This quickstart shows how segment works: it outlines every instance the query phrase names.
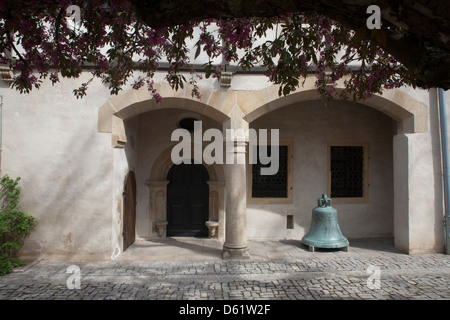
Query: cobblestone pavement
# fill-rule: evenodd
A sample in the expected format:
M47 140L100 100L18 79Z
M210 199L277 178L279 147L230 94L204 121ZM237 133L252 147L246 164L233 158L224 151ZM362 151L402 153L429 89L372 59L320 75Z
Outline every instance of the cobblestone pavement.
M59 262L42 260L33 262L26 266L0 278L0 299L5 300L131 300L304 300L346 299L353 300L393 299L398 300L420 299L431 300L448 300L450 296L450 256L442 254L408 255L397 253L393 254L381 252L377 254L368 254L346 255L346 253L316 253L312 255L295 256L291 254L281 258L267 259L258 258L234 261L217 259L156 261L148 260L117 260L97 262Z

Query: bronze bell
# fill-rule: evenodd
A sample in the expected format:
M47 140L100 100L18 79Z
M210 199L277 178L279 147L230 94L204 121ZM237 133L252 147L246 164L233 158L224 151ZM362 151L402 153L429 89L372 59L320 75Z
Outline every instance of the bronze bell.
M303 237L302 241L304 244L309 246L309 250L313 251L317 248L344 248L345 251L348 251L349 243L347 239L342 234L338 222L337 211L331 205L331 199L324 193L321 198L318 199L318 207L314 208L312 214L312 219L310 229L307 234Z

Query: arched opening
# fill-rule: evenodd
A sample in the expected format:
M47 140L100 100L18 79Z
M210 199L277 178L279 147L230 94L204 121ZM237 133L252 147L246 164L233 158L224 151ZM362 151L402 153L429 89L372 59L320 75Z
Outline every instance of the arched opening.
M167 179L169 182L167 186L167 236L207 237L208 233L206 222L209 218L209 187L208 183L209 177L207 170L202 164L188 164L183 163L173 165L168 174Z
M401 90L389 90L357 104L363 107L376 110L392 119L392 124L386 124L384 133L392 129L390 144L391 155L383 165L386 169L391 167L393 184L389 183L389 201L380 198L379 203L394 207L388 211L387 221L392 225L395 247L405 252L422 252L424 246L432 247L437 236L412 227L411 221L420 217L420 225L425 225L425 220L422 213L427 211L435 213L426 220L429 229L439 220L440 211L439 200L434 200L436 195L435 186L431 184L426 186L421 183L414 183L417 179L415 174L417 166L423 166L422 172L428 172L432 174L437 168L439 160L433 157L433 145L428 144L435 134L430 126L431 117L435 111L429 111L426 104L421 103L416 97ZM275 110L296 104L297 105L320 100L317 90L313 89L313 81L306 81L305 87L283 98L276 96L275 90L265 90L243 93L247 101L244 119L250 124ZM369 152L374 155L374 150L361 139L350 141L349 137L354 136L356 132L349 132L347 136L337 141L338 145L345 146L357 144L361 146L369 146ZM427 205L428 210L420 210L417 205L412 205L414 198L425 198L429 200L419 202ZM351 229L365 234L365 230L369 225L374 231L372 222L369 218L366 224L361 222L362 227ZM374 189L374 179L380 179L384 174L371 175L367 182L372 190ZM303 141L313 144L318 135L311 135ZM318 181L326 184L327 176L320 178L313 176L311 181ZM327 145L322 150L321 160L327 159ZM303 170L294 164L294 179L298 179L298 170ZM260 214L254 219L254 223L265 223ZM295 214L286 210L277 209L288 217ZM361 122L348 123L347 129L352 130L355 124L361 125ZM279 214L278 219L279 225L283 225L286 221ZM317 123L317 128L321 127L326 128L330 126L325 123ZM364 198L373 203L374 199L370 194ZM306 184L299 187L306 190L310 190ZM353 204L354 209L365 204ZM252 225L251 213L247 222ZM376 169L372 166L369 170L369 174ZM327 108L333 110L334 103ZM386 226L379 230L390 230ZM300 151L294 145L294 152ZM427 151L420 153L421 147ZM338 206L350 206L343 203ZM367 126L367 130L371 130L371 126ZM330 135L330 139L338 136ZM319 163L313 162L314 167ZM294 221L295 224L303 221ZM334 119L328 117L327 121ZM291 209L292 212L299 209ZM373 162L372 157L369 164ZM356 218L361 217L356 214Z
M224 177L223 170L220 164L202 164L193 167L201 167L203 172L203 199L201 203L188 204L189 198L183 197L184 204L181 206L182 188L189 190L188 186L177 180L178 174L182 175L195 174L187 172L190 167L184 168L179 167L180 172L175 169L172 154L174 147L178 145L181 141L171 139L172 133L179 128L179 121L189 118L197 119L202 122L202 129L206 131L211 128L220 129L222 124L204 114L173 107L162 110L154 110L137 115L125 121L125 129L127 142L124 149L124 156L119 163L125 165L136 173L138 195L137 204L137 213L136 235L138 240L160 239L169 236L208 236L207 220L219 223L215 237L219 239L224 236ZM183 231L174 229L174 223L185 216L175 213L181 210L196 220L198 215L192 211L199 210L201 206L204 210L201 222L201 227L193 228L193 223ZM191 132L191 155L195 160L198 152L203 152L203 147L209 144L209 141L197 143L194 137L195 132ZM169 193L178 192L178 198L167 199ZM215 194L214 201L208 200ZM169 190L174 184L176 189ZM167 214L173 212L174 216ZM198 189L193 194L199 193Z
M280 141L279 160L279 171L284 172L284 187L286 192L281 195L273 194L274 187L263 183L266 177L257 175L250 164L248 165L247 202L248 239L263 238L290 239L301 239L307 232L310 226L312 209L317 206L317 199L324 193L332 197L333 207L338 210L341 229L345 235L353 239L369 237L393 237L393 140L395 121L385 114L374 109L360 104L347 102L336 102L331 106L324 106L319 99L294 103L273 110L250 122L249 126L256 131L278 129ZM341 151L337 160L332 150L337 148ZM353 179L339 179L342 174ZM356 150L360 152L356 157L352 152ZM254 192L259 189L267 191L263 193ZM286 149L283 158L281 147ZM356 185L354 179L361 181Z

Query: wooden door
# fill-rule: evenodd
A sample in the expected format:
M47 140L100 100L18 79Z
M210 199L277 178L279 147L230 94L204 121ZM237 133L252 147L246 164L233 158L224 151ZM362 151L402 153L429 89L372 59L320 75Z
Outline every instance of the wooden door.
M206 168L200 164L181 164L179 165L174 165L169 172L168 177L169 183L167 189L167 215L168 219L167 236L175 236L204 237L208 236L208 230L205 223L208 219L209 196L208 175Z
M136 186L135 175L131 170L128 175L125 182L124 197L123 201L124 201L123 229L123 250L125 251L129 246L135 242L135 236L136 214Z

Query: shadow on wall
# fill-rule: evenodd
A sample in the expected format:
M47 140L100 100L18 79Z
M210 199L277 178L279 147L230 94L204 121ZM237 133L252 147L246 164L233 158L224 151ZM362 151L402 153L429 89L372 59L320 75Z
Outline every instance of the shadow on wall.
M37 219L38 224L27 240L20 254L25 259L42 256L57 259L69 260L74 259L109 259L111 254L111 214L112 210L111 189L113 174L113 164L112 151L109 144L104 141L110 142L110 135L102 135L93 130L87 130L88 126L84 123L75 122L71 123L66 122L68 126L61 135L54 131L43 131L42 135L51 135L59 137L47 137L45 147L34 150L36 156L18 159L19 166L14 167L14 171L19 172L22 177L22 197L21 206L23 210ZM36 148L33 144L22 146L25 148Z

